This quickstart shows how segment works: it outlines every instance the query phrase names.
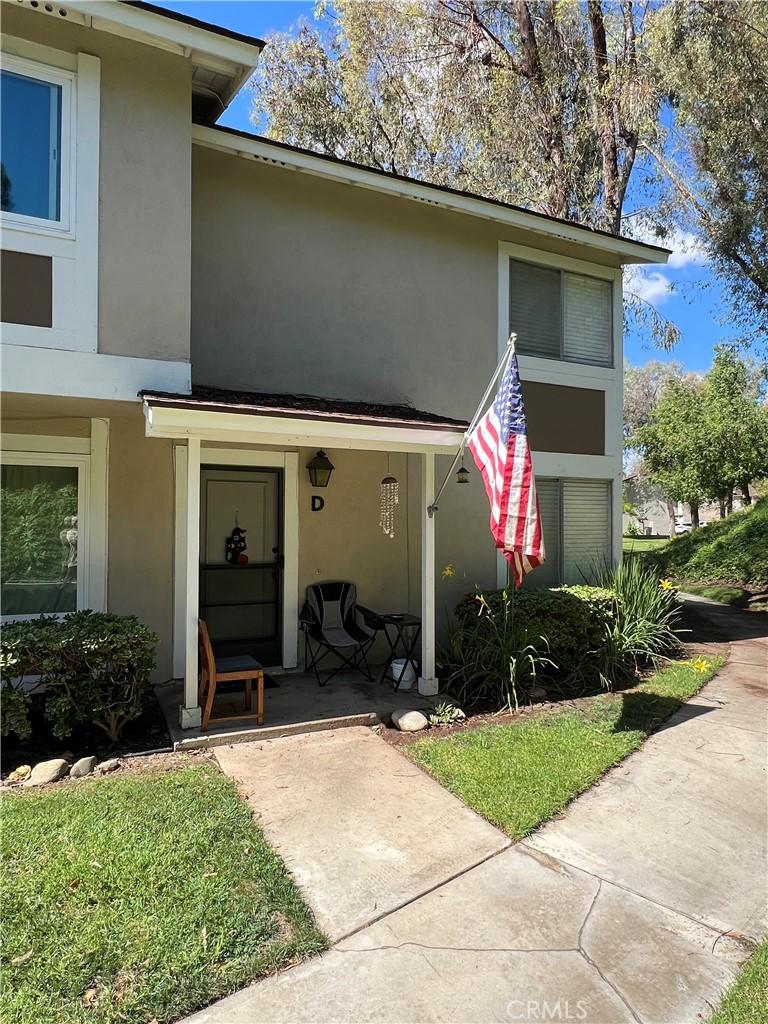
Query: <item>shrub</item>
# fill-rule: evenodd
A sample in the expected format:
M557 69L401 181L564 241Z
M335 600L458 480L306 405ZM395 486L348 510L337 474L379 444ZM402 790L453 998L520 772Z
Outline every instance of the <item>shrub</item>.
M40 684L45 686L45 714L56 737L69 736L77 726L90 723L103 730L115 742L126 723L142 714L149 691L157 636L134 617L82 611L57 618L48 617L9 624L4 629L0 646L0 667L5 678L38 677Z
M14 732L20 740L26 740L31 734L31 725L29 717L30 698L28 693L11 686L5 686L2 690L2 737L4 738Z
M503 590L467 595L456 608L456 626L441 657L448 679L448 688L460 701L471 705L486 704L498 707L516 703L519 690L532 687L538 676L566 678L598 678L597 653L603 643L606 631L615 616L616 599L610 590L589 586L570 586L549 590L526 590L513 594Z

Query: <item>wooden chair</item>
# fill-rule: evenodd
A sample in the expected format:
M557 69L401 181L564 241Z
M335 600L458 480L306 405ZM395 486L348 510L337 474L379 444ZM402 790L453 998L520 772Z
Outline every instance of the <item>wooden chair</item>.
M207 729L209 724L240 719L255 719L258 725L263 724L264 716L264 673L261 664L249 655L219 658L214 657L207 626L204 620L199 619L199 678L198 699L203 709L202 716L202 728ZM211 717L218 683L244 681L244 712L223 716ZM252 711L252 688L255 680L256 686L256 711Z

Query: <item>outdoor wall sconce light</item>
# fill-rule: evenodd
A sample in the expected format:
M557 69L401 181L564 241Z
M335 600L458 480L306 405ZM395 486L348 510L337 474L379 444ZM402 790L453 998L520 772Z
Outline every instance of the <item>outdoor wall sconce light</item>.
M456 479L457 484L467 484L469 481L469 472L466 468L462 462L457 472Z
M319 450L306 466L312 487L321 488L327 487L332 473L335 468L328 458L323 450Z

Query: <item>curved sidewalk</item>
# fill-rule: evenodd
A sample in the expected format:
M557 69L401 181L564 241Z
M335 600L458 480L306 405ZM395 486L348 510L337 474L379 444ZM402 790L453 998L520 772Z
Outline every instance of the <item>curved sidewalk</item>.
M588 1024L692 1024L707 1017L766 927L766 797L768 662L768 616L717 609L705 611L731 639L731 658L723 671L636 752L570 806L566 815L512 848L498 832L498 852L451 878L461 838L452 833L443 877L447 880L343 939L326 954L258 983L188 1018L188 1024L255 1024L259 1022L399 1022L582 1021ZM404 829L420 832L419 793L435 783L408 768ZM282 799L291 804L300 779L282 789ZM370 770L376 770L378 746L370 743ZM346 805L345 821L354 821L355 809ZM279 827L269 837L280 848Z

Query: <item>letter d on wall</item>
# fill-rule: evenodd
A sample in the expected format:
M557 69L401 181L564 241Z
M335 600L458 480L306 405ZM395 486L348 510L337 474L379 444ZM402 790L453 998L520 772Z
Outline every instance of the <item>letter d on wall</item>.
M311 510L314 512L320 511L324 508L325 504L324 498L318 495L311 495Z

